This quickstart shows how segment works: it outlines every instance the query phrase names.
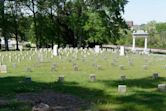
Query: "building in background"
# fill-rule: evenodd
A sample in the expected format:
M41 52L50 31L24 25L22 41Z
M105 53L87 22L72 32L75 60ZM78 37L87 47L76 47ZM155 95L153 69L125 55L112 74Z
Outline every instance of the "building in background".
M130 29L131 28L134 26L134 22L132 21L126 21L126 23Z

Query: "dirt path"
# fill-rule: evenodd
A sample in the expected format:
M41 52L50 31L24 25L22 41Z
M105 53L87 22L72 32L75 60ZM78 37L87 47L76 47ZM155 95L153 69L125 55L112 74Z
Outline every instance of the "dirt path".
M20 101L27 102L25 101L32 103L32 105L34 105L42 102L43 103L44 103L50 106L52 110L53 111L80 111L80 110L82 111L82 108L87 108L89 105L90 104L86 102L81 99L78 98L74 96L58 93L57 93L50 91L43 91L45 92L35 93L25 93L19 94L15 97Z

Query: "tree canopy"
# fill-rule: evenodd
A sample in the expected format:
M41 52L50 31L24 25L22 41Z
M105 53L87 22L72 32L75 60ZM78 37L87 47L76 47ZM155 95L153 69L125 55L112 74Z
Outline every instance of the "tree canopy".
M120 39L121 35L121 30L127 28L125 21L122 16L124 12L124 8L128 1L126 0L0 0L0 26L2 35L5 39L6 46L6 50L8 50L8 44L7 42L9 38L16 38L17 44L18 46L18 41L25 41L23 40L34 42L38 48L43 47L53 46L53 44L63 45L68 44L74 47L89 46L97 44L112 43L116 43Z

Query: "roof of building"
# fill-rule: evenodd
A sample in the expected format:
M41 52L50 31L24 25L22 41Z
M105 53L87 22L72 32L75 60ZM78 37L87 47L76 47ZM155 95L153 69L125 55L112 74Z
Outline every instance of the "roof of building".
M142 30L138 30L134 32L133 31L133 36L140 37L147 37L149 35L147 31Z

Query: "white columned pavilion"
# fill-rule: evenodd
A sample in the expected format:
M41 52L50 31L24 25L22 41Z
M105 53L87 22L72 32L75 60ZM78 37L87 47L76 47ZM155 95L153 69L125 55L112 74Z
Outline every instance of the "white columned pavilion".
M136 51L135 42L136 44L136 38L144 38L145 39L144 44L144 53L147 53L148 51L148 46L147 48L148 44L148 43L147 39L149 34L145 31L141 30L139 30L133 33L133 40L132 51Z

